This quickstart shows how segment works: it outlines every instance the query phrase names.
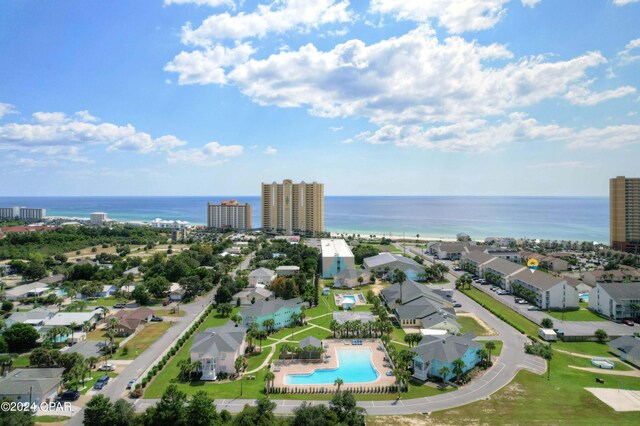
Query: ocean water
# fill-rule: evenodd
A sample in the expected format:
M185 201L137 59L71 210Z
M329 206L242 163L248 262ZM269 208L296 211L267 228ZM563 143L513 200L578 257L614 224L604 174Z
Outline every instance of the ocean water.
M345 384L354 383L367 383L375 381L378 377L378 373L374 368L371 362L371 349L359 348L361 349L337 349L338 364L338 368L334 369L319 369L310 374L291 374L284 377L285 384L297 385L308 384L334 384L337 378L341 378Z
M420 196L325 196L325 229L334 232L352 232L365 235L412 236L419 234L424 237L451 238L461 231L477 240L490 236L607 242L609 238L609 214L608 197L516 197ZM249 202L253 207L253 227L260 227L260 196L206 197L0 197L0 206L11 206L16 205L47 208L47 216L88 217L91 212L98 211L108 212L110 218L123 221L130 220L150 221L156 218L185 220L195 224L206 224L207 202L218 203L225 199L236 198L240 203Z

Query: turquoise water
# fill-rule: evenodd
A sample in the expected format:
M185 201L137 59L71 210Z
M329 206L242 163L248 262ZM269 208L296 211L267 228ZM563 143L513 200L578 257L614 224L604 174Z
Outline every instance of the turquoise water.
M430 196L325 196L325 226L327 231L394 236L413 236L417 235L442 238L454 238L458 232L465 232L476 240L491 236L608 242L609 238L609 212L608 197L514 197ZM147 221L157 218L186 220L194 224L206 224L207 202L218 203L225 199L235 198L242 203L250 203L253 207L253 227L260 227L260 196L194 197L185 197L0 197L0 206L11 206L15 205L46 208L49 216L89 217L90 213L96 211L107 212L111 218L124 221L138 220Z
M378 377L378 373L374 368L371 362L371 349L362 348L360 349L337 349L338 363L338 368L334 369L325 369L317 370L310 374L304 374L287 375L284 380L285 384L295 385L312 384L320 384L333 385L337 378L341 378L345 384L354 383L367 383L375 381Z
M582 301L588 303L589 301L589 295L587 292L586 294L580 295L581 302Z
M344 296L342 300L342 303L350 303L354 305L356 304L356 300L354 296Z

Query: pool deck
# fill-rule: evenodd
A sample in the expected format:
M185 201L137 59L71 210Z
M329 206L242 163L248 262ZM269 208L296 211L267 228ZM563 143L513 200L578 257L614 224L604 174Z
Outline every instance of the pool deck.
M291 388L296 387L313 387L333 389L336 385L328 384L288 385L284 383L285 376L291 374L310 374L317 370L338 368L337 349L370 349L372 355L371 360L374 367L378 373L378 377L375 381L366 383L349 383L345 382L342 386L343 389L347 389L351 386L365 387L372 386L385 386L395 384L395 377L386 375L387 372L392 370L388 367L384 367L385 352L377 348L383 344L378 340L362 339L362 345L351 345L351 340L339 339L328 339L323 341L323 345L328 346L325 350L325 354L331 355L325 362L317 363L310 363L296 362L296 360L283 360L279 366L275 362L272 370L275 375L274 386L279 387L286 386ZM349 341L349 345L343 342Z

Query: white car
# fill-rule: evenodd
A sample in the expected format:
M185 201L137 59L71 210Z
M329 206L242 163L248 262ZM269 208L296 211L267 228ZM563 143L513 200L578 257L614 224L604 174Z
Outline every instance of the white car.
M527 307L527 310L530 311L535 311L539 310L538 307L531 305Z
M112 364L106 364L101 366L96 370L101 371L113 371L115 370L115 366Z

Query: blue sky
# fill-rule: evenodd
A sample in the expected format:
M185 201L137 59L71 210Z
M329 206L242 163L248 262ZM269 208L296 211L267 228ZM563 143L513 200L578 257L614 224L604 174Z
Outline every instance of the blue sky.
M323 182L328 195L607 195L610 176L640 174L640 0L582 0L371 0L367 1L315 0L237 1L233 0L39 1L0 2L0 195L258 195L260 182L286 179Z

